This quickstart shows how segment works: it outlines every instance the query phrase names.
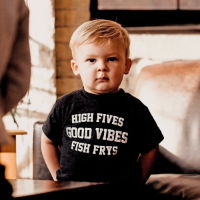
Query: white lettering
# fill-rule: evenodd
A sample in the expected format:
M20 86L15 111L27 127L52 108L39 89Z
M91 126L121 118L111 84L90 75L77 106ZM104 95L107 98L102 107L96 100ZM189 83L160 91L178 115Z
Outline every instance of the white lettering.
M119 121L118 126L122 127L123 125L124 118L119 118Z
M92 133L92 129L90 128L85 128L85 139L91 139Z
M111 115L107 115L107 123L109 124L113 116Z
M81 114L78 114L79 119L78 119L77 123L80 123L82 119L81 116Z
M93 148L93 154L106 155L110 156L111 155L116 155L118 152L118 146L104 146L94 145Z
M128 138L128 134L127 132L123 132L122 134L122 131L109 129L98 128L94 129L96 130L96 136L98 140L102 138L102 140L113 141L120 143L120 142L123 143L127 143L128 139L127 136Z
M93 113L88 113L87 116L87 122L93 122Z
M97 113L97 117L96 122L100 122L99 121L101 118L102 114L101 113Z
M72 141L71 147L72 151L75 145L76 147L77 142L76 141Z
M87 122L93 122L93 117L94 113L81 113L83 114L78 114L72 115L72 123L76 123Z
M115 140L115 142L121 142L121 138L120 140L122 132L123 131L116 131Z
M107 133L107 129L104 129L104 133L103 140L106 140Z
M88 139L91 139L92 135L92 130L91 128L87 128L79 127L80 128L74 127L66 127L66 135L67 133L68 137L73 138Z
M109 141L113 141L114 139L115 131L111 129L108 129L108 135L107 140Z
M77 115L72 115L72 123L77 123Z
M111 152L112 146L106 146L107 152L108 150L108 155L111 155Z
M125 139L121 141L123 142L121 143L127 143L128 138L126 137L128 137L128 133L127 132L123 132L122 135L122 139Z
M99 128L96 128L96 131L97 139L101 139L100 138L102 134L103 130L101 127L99 131Z
M113 149L113 155L116 155L118 151L118 146L114 146Z
M67 127L66 130L66 132L67 136L71 138L71 127Z
M92 144L86 144L85 142L84 147L83 153L84 152L85 153L89 153L90 145Z
M92 145L85 143L81 143L74 141L72 141L71 148L73 150L85 153L89 153L90 147Z
M92 146L94 147L93 150L93 154L96 154L97 150L98 152L99 146L97 145Z
M103 123L105 123L106 114L103 114L102 124Z
M77 138L77 128L76 127L72 127L71 130L71 134L73 138Z
M80 121L85 122L87 121L87 115L88 114L84 113L82 115L82 120Z
M79 143L78 151L81 152L83 151L83 147L84 143Z
M99 155L105 155L105 146L100 146L100 150Z
M112 124L117 125L119 124L117 124L118 118L117 116L113 116L113 119Z
M84 128L80 127L78 129L78 135L77 133L78 137L78 138L83 139L84 137Z

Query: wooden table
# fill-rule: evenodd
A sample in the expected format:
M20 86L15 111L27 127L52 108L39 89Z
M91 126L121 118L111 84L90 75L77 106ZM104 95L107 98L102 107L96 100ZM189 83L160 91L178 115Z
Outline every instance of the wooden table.
M27 132L22 130L6 130L6 131L11 137L11 143L7 145L0 145L0 164L4 165L5 167L5 177L8 179L16 179L17 177L16 157L16 135L23 135L27 134Z
M73 198L73 200L78 199L84 199L82 198L89 199L95 199L101 196L102 199L103 191L107 189L107 184L105 183L78 182L70 181L62 181L42 180L20 179L16 179L10 180L12 179L8 180L11 184L13 188L13 192L12 196L17 199L35 199L40 197L51 198L51 199L55 198L57 199L63 197L61 198L69 199Z

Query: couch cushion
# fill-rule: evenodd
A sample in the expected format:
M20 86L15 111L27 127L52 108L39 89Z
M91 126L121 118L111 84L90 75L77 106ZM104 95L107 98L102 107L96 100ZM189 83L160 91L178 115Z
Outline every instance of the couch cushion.
M156 190L157 193L162 196L168 196L170 200L170 196L173 198L177 199L194 200L200 199L200 175L178 174L159 174L157 175L151 175L148 181L147 180L146 186L150 189Z

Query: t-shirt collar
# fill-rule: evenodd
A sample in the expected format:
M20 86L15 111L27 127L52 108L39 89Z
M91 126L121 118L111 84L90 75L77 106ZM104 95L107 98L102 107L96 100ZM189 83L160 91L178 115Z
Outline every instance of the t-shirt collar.
M114 97L114 99L119 97L120 95L121 97L121 94L125 93L123 89L120 88L119 91L118 91L115 93L110 93L98 95L91 93L87 92L84 88L84 86L81 90L84 96L91 99L96 100L106 100L111 98L113 99Z

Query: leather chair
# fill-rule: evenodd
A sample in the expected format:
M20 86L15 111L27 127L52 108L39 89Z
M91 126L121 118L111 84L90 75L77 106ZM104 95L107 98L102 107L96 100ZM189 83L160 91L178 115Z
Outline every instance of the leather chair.
M198 155L200 151L200 79L200 60L195 61L174 61L148 66L142 69L137 79L133 94L136 97L142 101L147 106L161 130L165 138L161 144L165 149L184 162L189 167L200 172L200 157Z
M34 123L33 141L33 179L38 180L53 180L53 179L47 167L42 154L41 149L41 141L42 127L44 123L43 121L38 121Z
M161 130L164 136L164 140L160 143L160 154L154 169L153 170L154 175L151 175L146 185L156 191L159 195L171 198L174 197L178 199L195 199L200 197L200 145L200 60L189 60L185 61L171 61L144 67L137 78L135 87L133 91L133 95L142 101L147 106Z

